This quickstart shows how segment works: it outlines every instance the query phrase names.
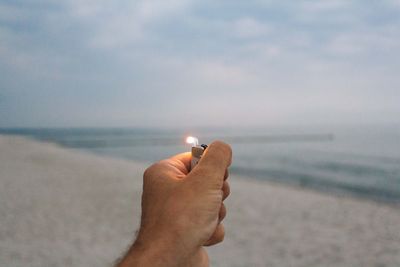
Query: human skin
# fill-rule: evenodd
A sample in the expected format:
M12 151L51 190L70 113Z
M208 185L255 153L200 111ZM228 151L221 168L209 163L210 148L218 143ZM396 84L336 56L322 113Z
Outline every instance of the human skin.
M154 164L145 171L143 180L142 211L141 223L137 238L127 253L116 267L145 267L150 266L159 267L204 267L209 266L209 260L204 246L211 246L223 241L225 233L222 221L226 215L226 209L223 202L230 193L229 185L226 180L228 176L228 168L232 160L232 152L230 146L218 140L210 144L198 164L189 173L191 157L190 153L183 153Z

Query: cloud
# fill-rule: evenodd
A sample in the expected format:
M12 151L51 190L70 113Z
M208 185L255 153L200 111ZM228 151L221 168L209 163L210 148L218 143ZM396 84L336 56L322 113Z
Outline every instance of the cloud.
M400 66L400 20L398 16L398 0L372 1L346 1L342 0L322 1L241 1L146 0L134 1L82 0L38 1L0 2L0 92L4 98L2 111L12 115L0 117L0 126L25 125L65 126L84 125L171 125L177 119L185 123L237 123L278 122L297 123L298 114L304 114L311 122L320 121L329 113L339 122L344 117L353 118L351 112L364 112L372 116L373 110L383 110L387 120L398 121L400 94L398 90L400 83L397 72ZM191 99L206 101L203 109L193 109Z
M396 30L392 30L388 29L390 30L386 30L375 32L349 33L340 34L336 36L330 42L327 47L327 51L333 54L338 55L342 55L346 56L353 55L367 55L370 53L391 54L395 51L400 50L400 38L398 38L400 31Z
M398 0L386 0L386 1L389 5L393 5L395 7L400 7L400 1Z
M87 0L85 1L70 1L68 4L68 11L71 17L90 28L91 33L89 45L94 48L119 48L132 45L138 42L145 41L151 34L151 25L167 19L172 16L177 16L186 10L191 4L192 0L150 0L113 2L107 1L97 1Z
M19 8L19 7L8 5L4 3L0 3L0 20L3 22L17 22L24 18L31 16L29 10Z
M233 22L233 35L239 38L243 38L262 37L269 33L272 30L268 26L250 17L241 18Z
M232 88L242 87L249 83L256 78L251 76L252 75L239 66L236 66L216 61L210 61L206 62L203 61L199 62L194 62L192 69L192 75L197 76L197 79L202 80L209 86L212 85L222 88L231 88L227 91L232 91Z

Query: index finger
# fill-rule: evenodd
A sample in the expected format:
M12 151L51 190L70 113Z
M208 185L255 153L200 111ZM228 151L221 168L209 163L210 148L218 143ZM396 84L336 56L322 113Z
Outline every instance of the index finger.
M186 169L185 173L188 173L190 169L191 163L191 153L189 152L185 152L183 153L182 153L175 155L171 157L172 160L176 160L182 162L184 165Z

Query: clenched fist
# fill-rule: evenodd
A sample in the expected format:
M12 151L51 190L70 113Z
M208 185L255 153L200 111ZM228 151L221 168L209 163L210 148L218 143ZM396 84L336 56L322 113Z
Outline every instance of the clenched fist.
M154 164L145 171L144 176L142 202L142 213L141 224L137 238L127 254L117 266L122 267L145 267L149 266L176 267L181 266L202 267L209 266L208 256L203 246L208 246L216 244L222 241L224 237L224 229L221 223L227 213L223 201L229 194L229 185L226 179L228 175L227 169L231 163L232 157L231 147L222 142L216 141L207 148L202 158L193 170L189 172L191 157L190 153L183 153Z

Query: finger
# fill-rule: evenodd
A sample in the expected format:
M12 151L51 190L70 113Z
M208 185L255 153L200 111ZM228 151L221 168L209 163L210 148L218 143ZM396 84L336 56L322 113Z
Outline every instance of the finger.
M192 178L198 178L202 180L202 184L206 184L212 185L219 189L222 187L222 184L227 167L231 164L232 155L232 151L230 146L220 141L215 141L206 149L204 154L197 165L190 174Z
M230 170L226 169L224 177L224 181L225 180L229 177L229 171Z
M215 231L211 237L204 245L205 246L210 246L214 245L223 241L225 234L224 226L222 224L218 224L218 225Z
M187 174L189 172L191 163L191 153L189 152L184 152L171 157L170 159L175 160L180 162L185 166L186 170L182 170L183 172Z
M223 221L223 220L226 216L227 212L225 205L222 203L221 207L219 211L219 223Z
M230 187L228 182L226 181L225 180L222 187L223 195L223 200L225 200L230 194Z
M205 151L203 156L199 163L204 162L201 164L205 164L209 165L214 166L217 161L221 164L217 164L225 171L227 167L231 164L232 155L232 151L231 147L227 144L221 141L213 141L215 142L211 143Z

